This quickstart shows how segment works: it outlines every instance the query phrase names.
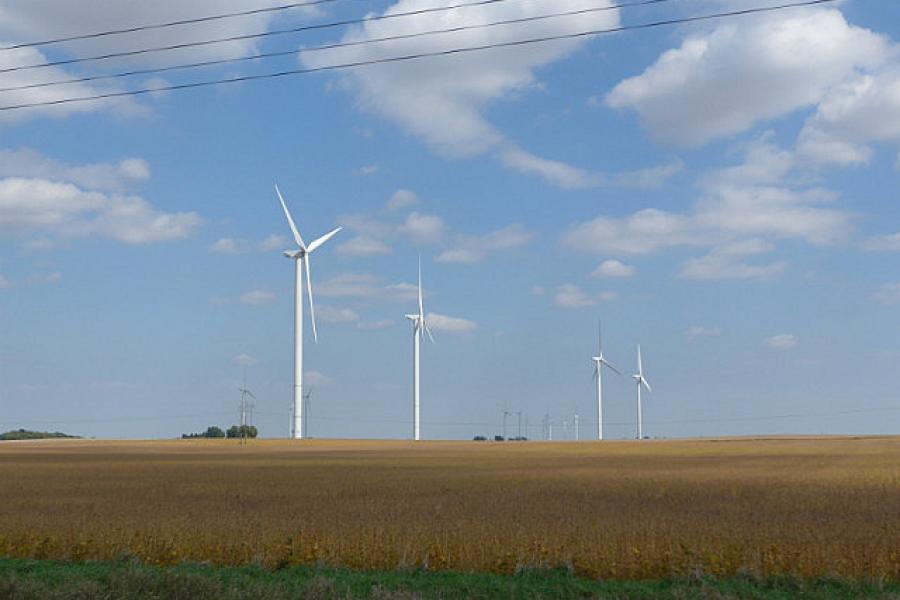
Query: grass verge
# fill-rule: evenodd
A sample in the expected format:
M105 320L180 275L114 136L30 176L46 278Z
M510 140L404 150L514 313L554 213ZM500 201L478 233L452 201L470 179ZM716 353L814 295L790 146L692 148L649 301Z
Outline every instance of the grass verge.
M640 581L597 581L576 577L563 570L529 571L514 575L419 571L358 571L320 567L294 567L278 570L269 570L254 566L224 567L190 564L167 567L146 566L132 561L75 563L0 558L0 600L160 600L164 599L217 600L281 600L301 598L313 600L362 599L389 600L416 599L564 599L568 598L655 599L845 599L870 598L900 600L900 584L827 580L805 581L793 578L761 579L742 577L720 580L698 577L683 579Z

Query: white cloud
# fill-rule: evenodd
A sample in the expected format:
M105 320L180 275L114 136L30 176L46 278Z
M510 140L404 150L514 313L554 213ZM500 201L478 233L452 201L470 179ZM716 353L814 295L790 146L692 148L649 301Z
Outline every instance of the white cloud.
M414 192L404 189L398 189L386 203L386 208L392 211L411 206L419 203L419 198Z
M854 78L832 89L819 104L817 112L806 123L798 138L797 150L800 155L815 162L845 165L867 163L871 158L873 151L869 144L873 142L900 142L900 64L896 63L873 73L860 74Z
M609 259L602 262L591 274L592 277L623 278L633 276L636 272L635 266L627 265L615 259Z
M144 244L178 239L188 236L203 220L194 212L165 213L157 210L141 197L107 189L120 189L129 181L150 173L131 159L115 164L91 164L83 167L64 165L30 150L0 152L0 234L41 234L42 245L53 244L45 235L108 237L128 244ZM96 189L85 189L86 184L92 184Z
M235 356L233 360L236 364L243 366L249 366L258 363L258 359L255 358L245 353Z
M706 256L690 259L685 262L680 271L680 276L685 279L704 280L743 279L767 279L779 275L787 268L787 263L783 261L776 261L761 265L748 264L742 260L748 257L770 252L774 249L773 245L758 239L749 239L714 247Z
M0 150L0 177L13 177L33 179L42 179L56 182L71 183L83 188L88 188L100 191L121 191L134 181L147 180L150 176L150 168L145 160L137 158L129 158L116 163L99 163L77 166L68 165L45 156L32 149L24 148L16 150Z
M343 273L315 285L316 296L356 298L368 298L393 302L411 301L417 298L417 285L408 283L400 283L385 285L374 276L369 274L351 273Z
M209 247L210 253L227 254L233 255L243 253L249 250L246 240L237 240L233 238L220 238Z
M546 291L545 286L536 285L532 287L530 291L531 295L537 296L541 296L545 295Z
M878 66L886 57L890 49L885 39L865 29L849 25L837 9L809 9L725 23L708 33L691 35L677 48L666 51L642 74L622 81L606 97L607 104L614 108L634 108L653 137L664 142L688 146L702 144L712 139L745 131L759 121L776 118L800 108L816 105L831 88L854 74L858 69Z
M348 72L341 80L346 89L354 93L361 108L398 123L441 155L452 157L470 157L490 153L512 168L538 174L560 185L580 184L581 171L558 162L540 158L520 148L485 118L484 113L491 103L528 90L536 84L535 69L564 58L584 44L583 40L570 39L536 45L495 49L489 56L479 53L462 53L454 56L380 65ZM472 46L614 26L618 24L618 10L609 10L511 25L501 28L470 29L438 36L427 36L393 42L390 46L359 46L338 48L324 52L301 52L301 63L309 67ZM482 24L489 22L546 14L546 9L538 3L524 2L475 5L466 9L374 21L350 28L342 39L347 42L433 30ZM562 12L588 8L612 6L610 0L556 0L554 10ZM421 9L420 0L400 0L387 9L384 15ZM433 0L428 6L450 6L454 0Z
M266 290L252 290L241 295L239 299L241 303L249 305L260 305L272 303L276 297L273 292Z
M316 371L304 371L304 384L307 386L326 386L334 382L331 378L320 372Z
M358 328L364 330L380 330L389 328L395 325L395 321L388 319L379 320L370 322L359 322L357 325Z
M892 305L900 303L900 282L895 283L887 283L881 286L881 287L874 295L874 299L878 302L887 305Z
M579 287L573 284L563 284L557 290L554 296L554 305L559 308L572 309L583 308L593 306L597 304L599 299L588 294Z
M350 239L350 240L339 245L337 248L338 253L350 256L368 256L390 254L392 249L387 244L380 240L364 235L360 235Z
M763 344L773 349L786 350L791 349L797 346L799 342L795 335L789 334L778 334L763 340Z
M361 318L356 312L348 308L338 308L326 305L321 305L316 307L316 314L317 318L324 322L333 323L339 323L358 322Z
M58 283L62 278L61 272L57 271L56 272L44 273L37 273L30 275L25 279L25 283L30 285Z
M270 252L285 249L288 242L287 238L281 235L272 233L257 244L257 249L262 252Z
M454 243L454 247L443 252L436 257L436 262L449 263L477 263L491 253L523 246L529 242L533 237L532 233L519 224L513 224L501 229L490 232L482 236L459 236Z
M751 266L741 262L740 258L770 250L772 240L798 240L815 245L837 244L850 238L854 215L826 205L836 202L836 194L826 189L800 187L799 183L785 183L786 179L794 164L792 155L774 147L767 134L745 146L745 160L738 165L715 171L700 179L701 195L689 210L679 213L647 208L622 217L601 216L573 226L562 235L562 244L573 249L591 253L648 254L675 247L707 247L712 249L707 255L690 261L683 270L683 276L700 279L729 277L756 278L774 275L785 266L781 263Z
M412 212L407 217L403 225L398 228L399 232L411 238L414 243L427 245L438 243L443 235L444 225L443 221L439 216L421 214L417 212Z
M359 169L358 173L363 176L368 176L377 173L380 169L379 165L375 164L365 165Z
M477 324L473 321L464 318L452 317L435 313L428 313L426 317L426 322L429 328L434 332L457 333L468 333L477 329Z
M716 327L711 327L700 325L694 325L685 330L685 335L690 338L711 337L715 337L720 336L722 332L720 328Z
M864 250L877 251L900 251L900 232L896 233L872 237L863 242L862 247Z

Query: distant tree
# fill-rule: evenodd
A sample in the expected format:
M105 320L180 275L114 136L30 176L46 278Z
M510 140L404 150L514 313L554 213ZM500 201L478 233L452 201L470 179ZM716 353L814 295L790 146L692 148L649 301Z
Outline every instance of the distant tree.
M475 435L473 439L475 441L486 441L487 438L485 436L479 435Z
M251 425L247 425L241 426L235 425L226 430L226 438L240 438L244 437L249 438L256 438L258 434L258 431L256 427Z
M210 438L226 438L226 433L222 429L216 426L209 426L205 433L203 437Z
M494 441L501 442L505 440L504 436L500 435L495 435L494 437Z
M182 439L190 439L213 438L225 438L227 433L217 426L209 426L205 432L199 433L182 434Z
M81 437L58 432L48 432L32 431L23 429L19 429L0 434L0 441L11 440L41 439L70 438L76 438Z

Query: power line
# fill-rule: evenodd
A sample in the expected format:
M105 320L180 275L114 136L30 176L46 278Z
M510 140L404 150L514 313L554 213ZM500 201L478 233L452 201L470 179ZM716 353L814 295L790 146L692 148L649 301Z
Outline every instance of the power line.
M225 84L252 81L381 64L400 62L508 47L513 47L620 32L653 28L663 26L711 20L830 3L838 0L807 0L802 2L746 9L624 26L609 29L591 30L577 33L556 35L430 52L316 67L286 70L272 73L239 76L231 78L203 81L118 92L107 93L14 105L0 106L0 112L47 106L139 95L148 93L183 90ZM485 3L503 0L484 0Z
M98 32L17 44L13 45L0 47L0 51L5 51L31 47L37 47L73 41L92 39L116 35L168 28L176 26L221 20L230 18L282 11L290 9L335 2L339 0L311 0L304 2L298 2L271 7L253 9L236 12L216 14L155 24L135 26L121 29L109 30Z
M403 12L378 15L367 18L360 18L281 29L251 34L245 34L194 42L188 42L177 44L110 53L89 57L66 59L43 63L19 66L0 69L0 73L29 70L89 62L93 62L117 58L203 46L238 41L317 30L398 18L447 11L459 8L473 7L512 1L513 0L478 0L473 2L440 7L435 7ZM609 10L617 7L611 6Z
M592 13L596 12L668 2L673 0L642 0L637 2L556 13L496 21L474 25L468 25L408 34L402 34L349 42L340 42L306 48L299 52L305 53L408 39L509 25L540 21L548 19ZM111 74L105 74L69 79L0 88L0 92L15 91L94 81L115 79L139 75L156 74L166 72L271 58L297 54L299 50L292 50L263 53L235 58L217 59L185 64L134 70Z

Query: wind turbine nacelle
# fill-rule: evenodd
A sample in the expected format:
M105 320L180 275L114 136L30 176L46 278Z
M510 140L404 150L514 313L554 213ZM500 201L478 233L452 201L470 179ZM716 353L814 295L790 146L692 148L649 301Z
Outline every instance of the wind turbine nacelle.
M292 251L288 250L283 252L284 256L288 258L295 259L302 258L303 254L303 251L298 249Z

